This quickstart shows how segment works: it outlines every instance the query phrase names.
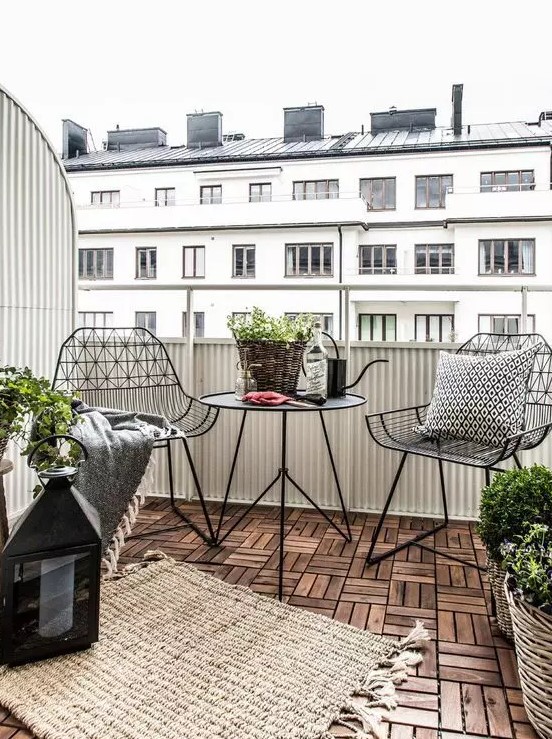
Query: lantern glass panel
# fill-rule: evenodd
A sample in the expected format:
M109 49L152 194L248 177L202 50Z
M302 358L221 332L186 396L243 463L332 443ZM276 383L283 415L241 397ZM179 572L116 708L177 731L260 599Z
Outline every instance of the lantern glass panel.
M14 655L23 655L26 651L34 650L52 643L58 643L87 637L89 629L90 588L90 574L94 559L90 551L52 557L14 562L13 577L13 630L12 634Z

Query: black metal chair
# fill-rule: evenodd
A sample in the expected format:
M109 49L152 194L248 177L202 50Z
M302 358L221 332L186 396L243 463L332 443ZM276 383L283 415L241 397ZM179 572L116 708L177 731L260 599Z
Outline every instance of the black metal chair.
M159 438L153 446L167 448L167 456L171 507L185 524L159 529L156 533L176 530L183 525L189 526L208 543L213 543L215 536L187 439L199 436L209 431L217 419L218 411L203 404L185 392L163 343L146 328L78 328L61 345L52 387L78 392L80 398L90 406L115 408L163 416L177 431ZM208 529L207 535L182 512L175 503L171 445L175 441L182 441Z
M552 350L543 337L537 334L525 334L511 335L481 333L476 335L458 349L456 354L479 355L494 354L504 351L529 348L542 341L542 345L536 354L532 370L528 380L525 398L523 431L509 437L499 447L488 446L465 439L449 438L432 439L418 432L415 428L424 423L429 404L370 414L366 418L369 433L377 444L385 448L401 452L402 456L384 507L373 535L366 561L367 565L372 565L412 545L435 552L435 548L419 542L449 525L446 490L442 462L447 462L481 468L485 471L485 483L489 484L491 471L505 471L498 464L510 458L521 468L518 452L536 447L543 442L552 428ZM423 531L416 536L383 553L373 556L377 541L400 478L408 454L433 458L438 460L444 520L432 529ZM440 555L471 566L478 566L439 551Z

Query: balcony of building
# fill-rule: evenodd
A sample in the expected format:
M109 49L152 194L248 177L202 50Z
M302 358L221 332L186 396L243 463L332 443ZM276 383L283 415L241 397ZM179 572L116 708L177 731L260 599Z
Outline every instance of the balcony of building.
M450 225L474 222L550 220L552 209L552 185L534 185L502 186L495 186L484 188L455 188L447 194L446 207L446 223Z
M252 202L248 199L238 198L223 199L207 198L202 202L197 198L172 201L170 205L160 207L153 201L123 200L115 205L93 205L88 202L77 203L79 222L79 231L83 233L99 231L149 231L193 228L193 230L231 228L263 228L301 225L312 226L349 224L364 225L367 219L367 203L358 193L337 193L315 199L295 199L291 196L282 196L268 200Z

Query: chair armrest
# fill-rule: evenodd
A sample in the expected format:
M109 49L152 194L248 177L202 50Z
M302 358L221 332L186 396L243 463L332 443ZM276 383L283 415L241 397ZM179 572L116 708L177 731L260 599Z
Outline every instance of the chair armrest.
M379 418L384 420L395 415L398 416L425 415L424 411L426 410L429 404L425 404L423 405L414 406L367 414L366 415L366 419Z
M385 447L392 448L392 443L404 438L407 435L412 435L416 426L423 424L426 414L428 404L415 406L376 413L366 415L366 421L369 432L375 442Z

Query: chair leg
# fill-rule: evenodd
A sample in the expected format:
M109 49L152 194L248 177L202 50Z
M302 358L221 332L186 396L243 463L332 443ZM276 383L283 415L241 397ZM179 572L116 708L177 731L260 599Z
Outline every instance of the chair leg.
M202 532L191 522L189 523L195 531L209 544L216 544L216 539L215 534L207 509L202 490L196 470L189 448L187 439L183 437L182 440L190 469L191 470L194 482L202 508L203 513L209 532L209 538ZM184 514L178 509L175 510L184 518Z
M515 462L518 468L522 470L523 466L516 452L515 454L514 452L513 457Z
M383 558L383 556L372 558L372 555L378 538L382 528L388 510L392 500L402 472L408 453L404 452L402 457L385 504L377 525L372 537L370 548L366 560L366 564L369 565L373 564Z

